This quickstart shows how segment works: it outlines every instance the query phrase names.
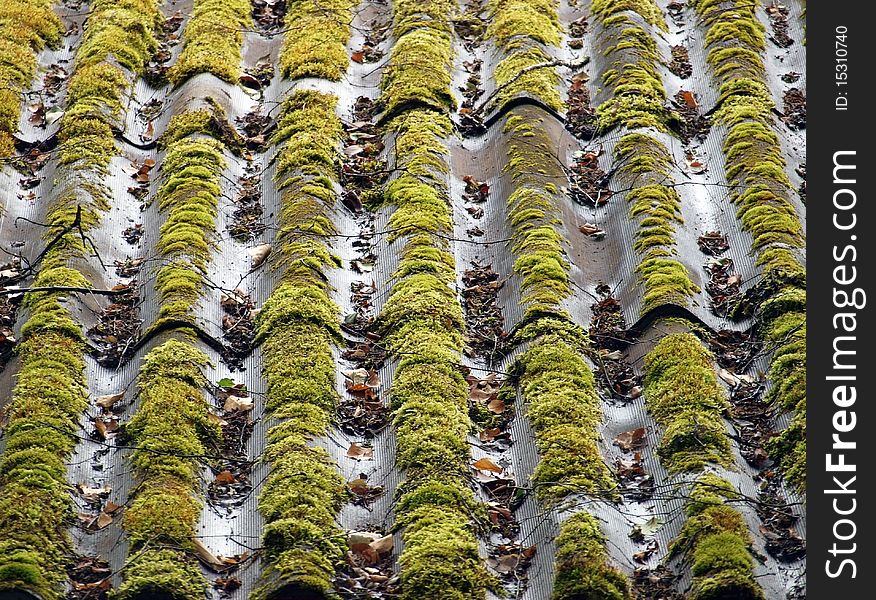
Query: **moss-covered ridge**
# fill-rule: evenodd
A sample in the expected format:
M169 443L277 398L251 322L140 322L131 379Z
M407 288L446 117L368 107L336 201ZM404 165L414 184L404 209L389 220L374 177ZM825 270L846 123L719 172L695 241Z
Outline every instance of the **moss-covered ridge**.
M0 66L0 158L11 156L14 152L14 141L12 137L17 130L22 102L22 94L30 85L36 74L37 61L36 56L45 46L56 46L60 42L63 31L63 25L52 9L52 2L48 0L5 0L0 8L0 56L4 57Z
M0 529L3 533L0 543L0 590L22 588L36 592L46 600L62 598L71 546L66 526L73 513L66 478L65 461L75 446L80 413L87 407L84 354L85 342L80 326L73 320L64 304L62 295L42 292L27 295L24 304L30 316L23 328L19 352L21 365L6 419L5 434L6 446L0 462ZM80 273L64 266L41 270L33 286L89 286Z
M554 67L534 69L521 76L517 76L523 69L552 61L547 48L559 46L562 38L562 27L558 18L558 0L490 0L488 7L492 20L486 32L487 37L493 39L497 47L505 56L496 67L494 74L497 85L509 84L498 94L496 105L499 109L518 95L526 95L537 99L555 110L560 111L563 105L559 91L561 80Z
M560 525L560 533L557 539L556 576L552 600L577 600L582 599L617 600L626 600L630 598L629 587L625 576L618 570L608 565L608 558L605 548L606 539L600 529L597 519L585 512L578 512L567 519Z
M75 445L80 415L87 405L84 359L85 343L81 328L66 308L64 293L29 293L24 302L30 316L22 329L21 365L8 415L5 452L0 462L0 525L4 534L0 546L0 589L27 588L50 600L62 597L67 565L72 553L66 528L73 513L64 463ZM52 225L46 236L53 238L76 220L85 233L97 223L108 202L108 194L100 181L115 150L112 125L121 115L123 94L130 86L130 79L141 71L156 42L151 34L159 14L153 0L95 0L68 86L68 106L61 122L59 163L66 172L58 199L47 208L45 220ZM90 287L83 275L71 266L88 253L77 229L59 238L45 255L32 286ZM5 26L35 17L44 33L56 26L38 1L31 8L15 2L2 6L12 11L0 25ZM40 45L36 38L29 39L32 49ZM23 26L17 33L28 37Z
M734 461L723 417L729 407L724 391L718 381L711 362L712 355L692 333L680 333L665 336L645 357L645 389L646 407L663 430L657 452L662 462L670 473L698 471L710 463L728 466Z
M404 550L400 558L403 599L438 598L482 599L490 579L481 562L471 516L481 510L466 482L470 452L466 437L472 426L468 413L468 387L456 365L461 359L464 325L461 306L451 286L455 279L454 259L445 237L452 235L451 211L446 188L446 148L442 141L453 129L447 115L424 109L413 109L399 115L387 126L395 135L395 147L400 175L386 186L385 199L396 208L390 221L390 228L399 231L393 241L404 243L395 282L378 321L389 349L399 357L391 391L398 447L398 463L407 476L396 506L396 527L403 528Z
M630 190L627 194L631 217L640 219L635 248L643 257L636 271L645 287L641 314L665 304L676 304L687 308L691 297L700 291L681 262L674 258L675 250L674 235L676 223L682 223L680 198L672 186L674 182L670 174L671 156L665 146L651 134L641 131L625 134L615 148L615 157L619 165L617 176ZM653 27L666 29L662 13L653 0L596 0L592 7L608 39L617 41L604 52L611 58L610 68L602 74L604 84L613 90L613 96L597 108L598 130L605 132L615 127L629 129L650 129L667 133L674 116L665 106L666 98L665 88L657 70L660 59L656 44L650 32Z
M785 172L786 165L773 124L772 112L774 105L766 84L762 54L766 47L764 27L755 15L756 5L738 0L697 0L694 5L706 25L707 58L720 84L719 106L713 118L727 127L724 147L726 176L731 188L731 200L737 205L737 216L745 229L751 233L758 263L764 270L763 289L767 298L757 310L763 336L778 346L772 355L769 378L774 384L767 399L795 412L792 425L771 442L768 449L790 482L801 490L805 488L805 336L805 273L798 256L804 244L802 223L789 199L790 183Z
M161 140L167 149L161 168L163 180L157 194L158 207L166 216L160 228L156 249L160 253L163 263L156 275L155 286L161 302L157 320L152 326L153 331L167 321L194 321L194 306L204 291L204 280L212 249L220 188L220 177L227 164L224 154L224 144L198 131L191 137L178 137L190 130L184 126L195 120L208 120L210 112L206 110L177 114L171 119L166 136Z
M142 599L158 596L190 600L202 599L207 585L194 554L194 537L201 509L200 461L196 457L204 455L208 443L222 435L217 425L209 420L208 404L202 390L207 382L201 370L208 362L207 356L186 342L170 340L146 354L138 376L139 408L125 428L135 448L130 458L138 482L124 516L123 524L131 544L131 561L125 570L123 582L112 597L121 600Z
M634 248L643 257L636 270L644 285L644 295L641 314L665 304L689 305L689 299L701 290L692 282L685 266L675 258L675 225L683 222L680 197L671 185L673 181L670 174L671 157L663 144L645 133L628 133L620 139L615 149L616 160L622 165L618 170L618 180L629 182L630 190L625 198L630 205L630 218L639 219L639 227Z
M195 0L192 14L184 31L183 38L184 42L183 49L177 61L169 70L167 75L171 82L177 85L194 75L202 73L210 73L221 79L230 83L236 83L239 77L244 28L251 27L251 3L247 0Z
M381 81L382 94L379 101L385 121L409 108L424 107L442 111L454 108L456 104L450 89L452 60L450 10L456 4L450 0L401 0L393 3L394 32L396 39Z
M406 476L396 504L396 527L401 529L405 547L400 557L401 597L407 600L426 598L482 599L491 580L480 559L472 518L484 512L466 483L470 453L466 436L473 427L468 414L468 387L457 366L461 359L464 325L461 306L451 286L455 281L455 262L447 240L453 234L452 215L447 187L447 148L443 142L453 131L447 111L455 105L450 90L450 0L402 1L393 4L396 42L383 78L381 100L387 132L393 136L396 176L386 186L383 199L395 209L390 221L393 245L400 244L400 260L395 279L378 321L385 343L398 362L390 392L398 445L397 459Z
M751 550L751 538L744 517L728 503L739 497L729 482L713 474L705 474L694 483L689 502L686 508L688 518L679 536L670 547L670 554L684 553L690 562L693 579L692 587L688 596L692 600L712 600L720 598L730 598L742 600L762 600L765 595L753 575L754 561Z
M628 128L650 127L662 131L667 131L672 115L665 105L666 93L657 69L660 59L656 43L645 26L667 29L662 13L654 0L595 0L591 8L605 31L605 38L616 42L605 50L606 56L610 58L610 68L602 74L603 84L613 90L613 96L597 108L597 122L599 130L605 132L619 125Z
M544 314L569 317L561 305L571 294L569 275L570 265L566 257L556 182L564 181L564 174L543 124L544 116L537 110L525 108L507 117L503 130L508 139L507 161L502 169L511 179L515 189L508 198L508 220L513 230L511 250L515 257L514 270L521 278L521 303L525 308L524 319L530 320Z
M302 593L327 598L332 595L331 581L346 549L344 534L335 521L346 494L343 480L326 452L310 443L313 437L326 435L337 401L332 345L341 339L338 308L328 297L324 272L336 264L325 236L335 231L329 215L336 200L334 188L340 159L338 151L342 130L335 112L336 97L315 91L296 91L282 105L273 142L281 146L277 155L277 181L282 195L275 265L282 269L282 281L269 297L258 317L257 342L262 344L266 385L266 411L280 422L269 429L263 458L271 465L259 498L259 509L267 523L262 537L267 565L262 582L252 598L272 598L279 594Z
M358 4L353 0L304 0L298 2L294 2L288 7L284 23L291 32L285 36L279 62L281 74L287 78L317 77L334 81L339 81L346 71L349 60L346 45L350 35L353 8Z

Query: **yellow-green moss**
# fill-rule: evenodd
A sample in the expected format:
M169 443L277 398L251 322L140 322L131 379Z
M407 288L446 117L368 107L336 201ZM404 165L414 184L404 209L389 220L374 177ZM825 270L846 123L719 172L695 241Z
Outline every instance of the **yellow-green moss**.
M161 167L164 178L157 194L159 210L167 215L160 229L156 248L166 262L157 272L156 287L161 303L156 327L166 320L193 320L192 309L203 292L205 272L211 253L219 197L221 193L219 181L226 164L223 154L224 147L219 141L208 138L184 138L170 144ZM170 128L177 129L176 119L187 119L185 113L172 118Z
M601 532L597 519L585 512L578 512L567 519L560 525L560 533L557 538L556 575L552 600L576 600L583 599L616 600L628 600L630 596L628 583L622 572L608 564L608 556L605 549L606 538Z
M201 390L207 383L201 369L208 364L207 356L186 342L169 340L146 355L138 375L139 407L125 429L135 447L131 460L138 482L124 515L123 524L132 546L130 552L138 567L126 572L123 583L113 597L121 599L146 598L150 594L171 596L183 600L194 600L204 595L206 583L193 552L193 539L201 509L200 492L200 461L195 457L205 454L207 445L220 437L219 426L209 420L208 404ZM161 563L165 569L157 579L150 579L155 563Z
M396 43L382 82L382 103L389 120L386 129L394 134L397 177L385 187L384 201L396 208L390 222L401 259L378 325L388 350L399 358L390 393L398 444L397 461L406 474L406 482L398 492L395 527L403 529L404 549L400 557L401 599L452 597L461 600L481 600L491 580L480 559L471 517L483 512L465 482L470 454L466 436L473 427L468 414L468 387L456 365L461 359L464 325L461 306L450 284L455 281L454 259L445 236L452 234L452 215L446 186L447 150L443 140L453 129L445 111L454 105L450 91L450 1L444 0L421 2L405 0L393 5Z
M79 416L87 405L83 356L85 345L81 328L71 317L60 293L39 292L26 295L24 303L31 315L22 330L22 340L18 349L21 365L6 416L4 453L0 459L0 528L4 532L0 544L0 590L22 588L36 592L46 599L62 598L71 546L66 524L73 512L67 484L65 461L74 448L79 427ZM60 267L40 271L33 286L89 286L80 273L71 269Z
M332 345L340 341L339 310L329 297L325 282L325 270L335 265L326 236L334 232L329 210L334 206L341 124L335 113L336 97L316 91L295 91L282 104L273 142L281 146L277 155L277 181L281 196L275 267L282 270L282 283L272 292L258 316L256 343L261 343L264 358L263 373L267 384L265 407L271 417L281 421L269 429L264 459L271 467L259 498L259 509L267 523L262 538L268 565L252 598L266 599L282 593L330 597L333 575L345 556L345 537L335 518L346 497L344 482L326 451L311 445L312 437L326 435L337 401Z
M287 10L285 21L286 27L293 30L289 35L285 36L279 62L281 74L290 79L306 77L317 77L336 81L340 80L347 68L349 61L346 45L350 35L350 24L352 20L352 11L356 3L352 0L306 0L292 3Z
M772 116L774 106L766 82L762 54L765 48L765 30L756 15L757 5L741 0L698 0L693 4L707 27L706 40L708 59L720 84L719 106L713 117L728 129L724 142L725 172L741 224L752 236L758 264L764 269L764 277L759 287L766 292L756 310L763 336L776 346L771 359L769 375L772 387L766 399L795 412L792 426L770 442L768 448L790 482L800 490L805 489L805 275L796 250L804 246L803 226L789 197L791 187Z
M22 101L22 92L29 87L36 73L36 55L46 46L56 46L60 40L64 29L60 21L52 9L52 3L48 0L5 0L0 8L0 56L4 57L0 65L0 158L11 156L14 151L12 135L17 131Z
M236 83L239 77L244 28L251 26L251 3L246 0L195 0L191 17L183 33L183 49L177 61L168 71L168 78L176 85L199 73L210 73L227 82Z
M693 583L689 598L693 600L715 600L721 598L732 598L742 600L762 600L765 595L753 575L754 562L751 550L751 540L746 523L742 515L727 503L739 497L729 482L713 474L705 474L694 483L687 509L688 518L679 535L670 548L670 554L683 553L691 564Z
M657 452L669 472L694 471L701 469L709 462L726 466L732 464L732 452L723 417L729 406L723 390L718 381L711 362L712 356L692 333L666 335L645 357L645 389L646 407L663 430Z
M640 218L636 241L633 247L644 256L636 270L644 285L644 295L641 314L665 304L689 305L690 297L701 291L693 282L685 266L671 256L675 251L675 223L683 223L680 196L670 185L672 181L669 174L671 158L665 147L653 137L642 133L628 133L621 138L615 149L616 160L622 165L618 170L618 176L633 183L626 197L631 206L629 215Z
M597 445L602 414L593 374L581 355L584 351L584 333L578 330L576 342L571 336L547 333L535 339L531 346L520 358L515 368L526 407L527 415L532 425L540 458L532 477L537 486L537 492L543 500L556 501L571 493L584 493L612 497L614 484L610 471L602 459Z
M450 90L452 54L449 21L450 2L446 0L431 0L424 3L422 13L413 5L403 4L394 10L397 40L393 48L381 82L382 93L379 102L385 113L385 118L393 116L407 108L419 106L445 111L455 108L455 100Z
M561 80L554 67L546 67L533 70L515 79L522 69L541 63L547 63L552 60L544 48L559 46L562 36L562 29L558 15L558 2L554 0L490 0L489 11L493 18L486 32L487 37L493 39L496 45L506 55L496 67L494 74L497 85L507 84L495 99L496 107L500 108L515 97L524 95L536 98L555 110L560 111L563 105L559 91Z
M521 302L525 307L526 318L547 314L567 316L561 306L562 301L571 295L569 276L570 265L565 254L555 183L565 176L555 158L549 137L532 109L525 108L507 118L503 131L508 137L508 153L504 171L510 175L515 188L508 199L508 218L513 230L511 250L515 256L514 271L522 277L521 287L522 293Z
M594 0L591 7L592 12L598 16L601 21L624 12L631 12L637 14L648 23L656 26L665 31L667 28L662 11L654 0Z

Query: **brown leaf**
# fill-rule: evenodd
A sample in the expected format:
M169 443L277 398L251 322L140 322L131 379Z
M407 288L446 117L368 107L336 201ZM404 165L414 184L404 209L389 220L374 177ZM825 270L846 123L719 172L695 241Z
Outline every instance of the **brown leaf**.
M490 442L494 440L503 431L499 428L492 428L483 430L479 434L479 440L482 442Z
M365 54L363 50L358 50L351 53L351 60L357 63L363 63L364 61Z
M95 402L97 405L105 410L110 410L114 404L121 400L124 396L124 391L119 393L110 395L106 395L98 397Z
M224 470L216 475L215 481L217 484L226 485L235 483L235 476L228 470Z
M122 507L121 506L111 501L107 501L104 507L103 512L109 514L113 514Z
M373 549L370 544L360 543L351 544L351 551L355 554L362 558L369 564L376 564L379 560L379 556L376 550Z
M504 470L490 459L485 457L474 462L472 466L476 469L480 470L489 471L501 474Z
M253 269L258 267L264 263L272 249L271 244L262 244L248 250L250 256L252 261L252 267Z
M624 432L618 435L614 440L614 444L620 447L624 451L629 451L642 445L644 441L646 433L644 426L636 429Z
M487 403L487 407L492 413L497 414L501 414L505 411L506 407L505 403L501 399L495 398Z
M371 542L369 545L378 555L388 555L393 549L394 545L393 536L391 535L387 535Z
M253 409L253 401L249 398L242 398L235 396L229 395L226 400L223 407L226 412L239 411L249 411Z
M489 391L476 388L470 390L469 395L470 400L477 403L486 403L495 398L497 392Z
M153 139L155 134L155 128L153 122L149 121L145 130L141 136L142 141L149 141Z
M198 539L193 539L193 542L197 558L210 569L218 572L224 568L226 564L215 555Z
M112 516L103 511L102 511L97 518L95 522L97 529L102 529L110 525L113 521Z
M373 448L361 446L355 443L351 443L350 447L347 452L346 456L358 460L373 459Z

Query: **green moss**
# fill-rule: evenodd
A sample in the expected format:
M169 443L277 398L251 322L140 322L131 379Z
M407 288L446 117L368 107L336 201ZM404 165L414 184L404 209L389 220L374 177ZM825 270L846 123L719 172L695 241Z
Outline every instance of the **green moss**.
M489 5L492 21L486 31L487 37L494 39L498 47L506 51L518 49L529 41L533 41L543 45L556 46L560 44L562 31L557 12L558 1L554 0L490 0Z
M251 4L246 0L195 0L192 14L183 34L183 49L176 63L172 66L167 75L171 82L177 85L194 75L201 73L210 73L221 79L230 83L236 83L240 74L241 51L244 29L251 26Z
M630 596L629 587L625 576L617 569L608 564L608 558L605 548L606 539L600 530L598 522L594 517L585 512L579 512L566 519L561 525L557 543L556 568L556 578L552 600L575 600L583 598L598 600L628 600Z
M443 111L452 110L455 106L455 100L450 90L452 53L450 34L443 28L424 27L411 30L398 38L393 48L381 82L382 93L379 101L386 118L393 116L409 107L420 106ZM442 5L449 12L449 3L440 1L428 3ZM446 21L449 15L446 11L442 18Z
M665 147L655 139L643 133L628 133L620 139L615 150L616 159L621 165L618 176L634 182L631 190L627 195L627 201L631 204L630 217L640 217L639 228L634 248L645 256L636 269L645 287L641 314L665 304L689 305L690 297L700 292L682 263L669 257L675 250L674 232L676 223L683 223L680 198L675 189L667 185L672 183L669 173L671 162L671 157Z
M347 68L349 60L346 45L350 35L350 24L352 20L352 10L356 4L351 0L307 0L294 3L288 8L285 19L286 28L294 29L294 33L285 37L279 63L282 75L290 79L306 77L317 77L336 81L340 80Z
M193 599L203 595L207 585L193 555L178 550L191 550L201 507L199 498L201 465L196 457L206 453L207 444L216 441L220 434L218 426L209 420L208 404L201 391L206 382L201 369L208 364L207 356L187 343L171 339L147 354L138 374L139 408L125 428L135 448L130 461L139 480L124 516L123 525L131 542L133 568L126 569L124 581L117 593L118 598L144 598L147 593L166 594L175 598ZM161 575L153 578L156 563L162 566ZM144 563L141 556L148 556L154 560ZM174 547L175 551L160 549L164 545Z
M165 176L157 195L160 210L167 215L160 229L157 249L167 262L160 268L156 277L156 290L161 300L159 318L153 326L158 327L166 320L192 320L194 307L202 292L206 267L209 262L220 190L219 179L226 164L223 154L224 146L216 140L205 138L177 140L170 145L161 168Z
M598 430L602 417L593 374L581 356L582 348L571 343L568 337L548 333L536 339L531 346L520 358L515 368L523 397L527 404L527 414L534 430L540 460L532 477L540 497L549 501L556 501L571 493L610 494L615 483L598 450Z
M717 600L721 598L736 598L748 600L760 600L765 597L753 574L754 563L750 548L751 542L747 526L741 514L729 505L728 501L736 500L739 496L728 482L713 474L705 474L696 481L691 492L691 499L687 507L688 518L679 535L670 548L670 554L684 553L691 562L693 584L690 597L696 600Z
M0 589L23 587L38 593L44 598L54 599L62 597L67 564L71 549L65 524L73 513L66 478L65 460L73 450L79 428L79 416L87 404L84 370L84 336L80 327L70 316L61 293L40 292L28 294L23 302L31 315L23 327L19 351L21 365L6 416L5 450L0 461L0 527L4 533L0 546ZM62 267L42 269L34 281L35 287L89 285L78 271Z
M325 237L335 231L329 214L334 204L339 141L343 131L335 112L336 97L315 91L295 91L283 102L273 142L280 145L277 161L277 182L282 194L277 239L277 268L282 269L282 281L265 303L258 316L256 343L262 344L266 387L265 407L269 414L280 422L269 429L263 458L271 467L259 498L259 509L267 523L262 537L268 565L252 598L270 598L279 593L308 593L329 598L334 573L345 557L345 536L336 523L336 515L348 495L336 466L324 450L310 446L312 437L325 435L336 407L334 343L341 341L338 307L330 300L326 288L324 270L335 265Z
M192 560L191 555L176 549L166 548L160 549L148 548L134 556L126 566L124 580L116 591L110 592L112 600L144 600L157 597L165 597L177 600L200 600L205 596L206 582L196 561Z
M668 471L673 472L701 470L708 462L728 466L733 460L730 444L722 416L729 408L723 389L719 384L711 362L712 356L692 333L665 336L645 358L645 390L646 406L663 430L658 448L658 454Z
M452 233L452 214L446 189L447 149L443 141L453 129L444 111L452 105L448 64L450 59L449 17L450 3L443 0L423 3L405 1L394 4L396 35L400 37L393 50L390 69L384 73L382 99L389 119L386 129L394 134L397 177L387 184L383 195L386 203L395 207L390 223L392 244L401 243L399 269L376 325L388 350L399 358L390 393L398 446L397 459L407 478L396 504L396 527L403 530L404 549L400 558L401 599L435 598L482 599L491 580L481 561L471 518L483 512L465 483L470 453L466 437L473 427L468 412L468 386L458 369L463 343L463 311L451 286L457 275L446 237Z
M667 132L667 124L675 117L665 106L666 95L662 81L656 67L660 60L655 41L645 29L631 24L628 19L609 21L611 15L617 11L628 10L644 10L643 16L649 14L652 8L658 11L660 25L665 26L662 16L651 0L641 1L627 0L618 2L608 2L598 10L594 9L601 17L605 28L615 30L612 34L617 43L606 50L606 54L611 60L611 68L603 74L603 84L613 90L613 96L597 108L597 124L600 130L607 131L619 125L629 129L648 127Z
M0 7L0 56L4 57L0 65L0 158L11 156L14 152L12 135L17 131L23 92L29 87L36 73L36 55L46 46L56 46L60 41L64 28L52 8L52 3L48 0L7 0Z
M564 175L554 158L547 133L540 125L541 120L524 118L532 114L529 108L511 116L505 121L504 132L508 138L507 160L504 171L510 175L515 188L508 198L508 219L513 228L512 251L515 257L514 271L522 277L521 287L522 293L521 302L525 307L525 318L551 313L565 317L565 313L560 306L563 300L571 295L571 286L568 273L570 266L565 254L563 237L559 230L561 226L560 211L554 181L561 180Z
M758 264L764 268L764 277L755 290L759 292L757 312L762 333L775 347L771 360L769 375L772 386L765 400L795 412L793 425L770 443L769 451L791 483L800 490L805 489L805 272L793 249L804 246L803 227L789 198L790 185L778 138L773 128L773 104L766 82L762 54L765 48L765 31L755 13L756 5L738 0L720 3L713 0L698 0L694 5L707 26L706 44L709 49L708 59L721 83L719 105L714 118L729 129L723 147L726 161L725 170L740 223L751 233Z
M662 11L654 0L594 0L591 8L592 12L598 16L601 21L624 12L632 12L637 14L648 23L656 26L665 31L667 28Z

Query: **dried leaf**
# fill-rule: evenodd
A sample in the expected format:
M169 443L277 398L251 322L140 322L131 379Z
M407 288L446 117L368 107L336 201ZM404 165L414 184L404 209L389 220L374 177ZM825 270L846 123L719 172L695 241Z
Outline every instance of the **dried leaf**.
M262 244L248 250L248 254L250 255L252 262L252 267L253 269L258 267L264 263L272 249L271 244Z
M110 410L114 404L121 400L124 396L124 392L120 392L116 394L108 395L101 396L96 399L96 404L105 410Z
M359 460L373 459L373 448L361 446L355 443L351 443L350 447L345 456Z
M505 411L506 407L505 403L501 399L495 398L489 401L487 405L488 410L495 414L501 414Z
M252 399L229 395L226 399L223 407L225 412L240 411L249 411L253 409L253 403Z
M358 50L351 53L351 60L357 63L363 63L364 61L365 54L363 50Z
M102 529L110 525L113 521L112 516L103 511L102 511L97 518L95 522L97 529Z
M81 497L89 502L95 502L102 498L106 497L111 493L112 488L108 486L96 487L89 487L84 484L78 484L77 488Z
M193 539L193 542L197 558L206 566L211 569L218 572L225 568L225 564L215 555L198 539Z
M697 108L698 105L695 97L693 93L689 91L683 90L679 92L679 94L689 108Z
M394 545L393 536L391 535L387 535L371 542L369 545L378 555L388 555L393 549Z
M482 442L489 442L493 441L496 437L502 433L502 430L499 428L492 428L483 430L479 434L479 440Z
M215 481L216 483L222 485L227 485L235 483L235 476L228 470L224 470L217 474Z
M109 514L113 514L122 507L121 506L111 501L107 501L104 507L103 512Z
M644 442L646 431L645 427L641 427L636 429L624 432L618 435L614 440L614 444L618 446L625 452L641 446Z
M474 462L472 466L476 469L481 470L488 471L501 474L504 470L490 459L485 457Z

